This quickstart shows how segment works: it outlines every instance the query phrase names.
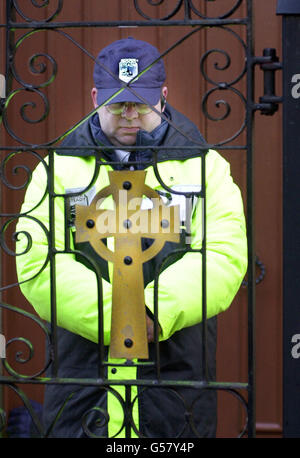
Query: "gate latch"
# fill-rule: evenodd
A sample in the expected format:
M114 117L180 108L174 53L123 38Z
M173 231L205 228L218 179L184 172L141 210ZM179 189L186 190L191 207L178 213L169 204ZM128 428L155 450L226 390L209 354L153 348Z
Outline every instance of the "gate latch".
M265 48L263 51L263 56L259 57L254 57L253 60L254 64L259 64L261 69L263 70L264 78L264 95L259 98L259 103L254 105L254 110L260 110L261 114L268 115L273 115L278 109L278 104L283 102L283 98L276 95L275 82L275 72L278 70L282 70L282 63L279 62L279 59L274 48Z

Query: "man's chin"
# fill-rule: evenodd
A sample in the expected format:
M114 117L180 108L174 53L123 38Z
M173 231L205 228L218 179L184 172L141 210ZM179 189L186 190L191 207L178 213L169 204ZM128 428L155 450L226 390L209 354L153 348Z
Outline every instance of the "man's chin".
M117 140L119 144L119 146L134 146L136 143L136 137L137 137L136 133L132 134L128 134L120 136Z

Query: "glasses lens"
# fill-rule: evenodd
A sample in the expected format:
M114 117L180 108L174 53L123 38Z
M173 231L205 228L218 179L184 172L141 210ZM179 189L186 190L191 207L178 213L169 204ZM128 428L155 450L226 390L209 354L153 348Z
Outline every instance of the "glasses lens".
M106 106L107 110L112 114L117 115L119 115L123 113L125 109L132 108L138 112L140 114L147 114L151 112L151 107L146 104L134 103L122 102L124 103L117 103L111 104Z
M136 105L135 103L135 108L138 113L141 114L147 114L151 112L152 111L150 106L146 104L141 104L137 103Z
M123 112L125 104L123 103L115 103L113 104L107 105L106 107L109 112L113 114L121 114Z

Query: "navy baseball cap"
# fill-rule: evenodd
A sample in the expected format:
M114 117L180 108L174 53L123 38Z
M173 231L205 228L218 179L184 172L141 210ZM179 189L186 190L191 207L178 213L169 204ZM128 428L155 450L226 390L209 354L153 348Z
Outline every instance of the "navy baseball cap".
M160 99L161 93L161 88L166 78L164 64L159 52L156 48L147 42L128 37L114 42L103 49L96 58L93 75L94 79L94 84L98 91L97 101L100 106L123 87L124 82L128 84L151 105L156 105ZM145 103L126 88L107 103L130 102ZM149 66L151 67L139 76L138 75L144 70ZM157 61L154 65L150 66L156 59Z

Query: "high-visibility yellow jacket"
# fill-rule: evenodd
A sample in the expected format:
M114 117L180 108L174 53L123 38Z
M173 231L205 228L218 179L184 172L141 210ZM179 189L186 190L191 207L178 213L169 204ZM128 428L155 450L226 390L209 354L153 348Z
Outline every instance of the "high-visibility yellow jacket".
M97 378L98 332L98 280L93 268L84 261L86 247L76 245L70 216L65 210L65 203L90 203L93 195L109 183L108 172L113 165L102 165L104 158L93 132L91 118L72 133L64 144L74 147L54 153L54 201L53 222L54 238L50 235L48 186L49 180L49 160L41 162L34 172L21 211L23 216L19 219L17 251L17 269L21 290L38 314L47 321L51 320L49 240L53 240L55 250L55 285L56 294L60 369L59 376L69 378ZM230 174L230 165L215 150L209 150L205 155L206 225L207 318L214 317L229 307L241 284L247 268L247 248L245 224L241 194ZM198 252L187 252L169 263L160 275L158 293L162 378L169 380L196 380L201 377L202 301L202 255ZM161 179L168 187L186 192L201 189L202 163L199 150L189 149L193 145L192 138L199 142L201 137L193 123L169 106L167 110L173 123L186 133L186 137L170 125L161 145L178 148L159 150L157 168ZM57 424L56 435L66 437L80 437L81 422L74 426L78 418L85 417L85 430L91 430L93 421L85 413L96 405L109 413L108 434L124 436L122 404L114 390L124 395L124 388L112 385L112 390L93 387L76 388L76 393L68 402ZM140 433L154 437L174 437L181 422L177 418L179 411L184 410L182 401L178 411L174 406L176 395L161 389L141 389L133 385L132 400L138 394L132 411L136 429L132 434ZM109 360L112 286L110 280L113 266L103 262L102 292L103 296L103 335L107 358L112 364L120 362ZM110 380L155 378L155 370L148 366L144 368L132 366L109 366L107 376ZM203 231L203 198L194 198L191 219L191 245L193 249L202 249ZM64 399L74 386L48 386L45 404L52 421ZM152 313L155 299L153 273L145 283L145 303ZM153 167L149 165L146 169L146 184L161 192L165 191L155 175ZM201 435L210 434L206 431L211 420L205 421L205 414L195 414L195 427ZM173 194L174 201L185 211L186 198ZM215 343L211 342L208 362L213 364ZM213 341L215 331L208 329L208 341ZM70 235L70 251L66 252L67 240ZM98 147L93 151L76 147ZM150 358L155 354L150 343ZM71 195L83 189L81 196ZM151 265L154 270L156 260ZM192 396L187 398L192 404ZM82 248L83 256L79 252Z

